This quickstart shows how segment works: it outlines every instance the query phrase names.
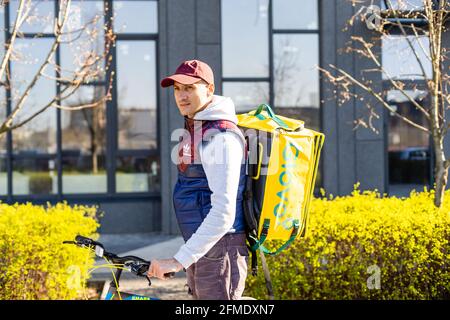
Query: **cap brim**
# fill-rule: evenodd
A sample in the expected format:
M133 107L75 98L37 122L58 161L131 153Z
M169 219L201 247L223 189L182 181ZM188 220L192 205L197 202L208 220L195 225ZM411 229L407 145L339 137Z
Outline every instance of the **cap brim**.
M161 86L164 87L168 87L173 85L174 81L178 82L182 84L193 84L202 80L201 78L194 77L182 74L176 74L169 77L164 78L161 82Z

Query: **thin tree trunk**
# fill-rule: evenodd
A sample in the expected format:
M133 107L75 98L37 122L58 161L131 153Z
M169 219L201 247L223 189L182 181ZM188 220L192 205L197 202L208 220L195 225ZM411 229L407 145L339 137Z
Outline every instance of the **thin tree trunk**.
M91 138L92 161L92 164L93 174L97 174L98 172L98 136L99 132L98 115L98 111L99 110L95 109L91 111L92 117L92 126L93 128Z
M433 139L438 141L434 142L440 143L442 145L435 147L435 184L436 182L434 205L439 208L444 200L444 195L448 179L448 168L446 165L446 161L445 156L443 150L443 144L437 139Z
M97 174L98 172L98 154L96 146L92 151L92 166L93 174Z

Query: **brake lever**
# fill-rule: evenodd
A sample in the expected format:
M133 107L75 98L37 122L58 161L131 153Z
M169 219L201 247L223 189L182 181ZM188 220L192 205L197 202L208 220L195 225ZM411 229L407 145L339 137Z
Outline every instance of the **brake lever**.
M148 281L148 285L151 286L152 284L150 277L146 275L147 276L145 276Z

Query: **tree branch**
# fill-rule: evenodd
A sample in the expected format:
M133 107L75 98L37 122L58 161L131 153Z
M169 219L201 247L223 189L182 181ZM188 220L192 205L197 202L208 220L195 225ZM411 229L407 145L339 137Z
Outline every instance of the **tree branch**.
M407 123L427 133L430 133L429 129L422 126L401 115L388 104L381 96L365 85L353 77L343 70L335 66L330 64L331 69L332 68L344 76L348 80L370 94L374 97L387 109L401 119ZM332 76L330 72L324 69L319 67L319 70L325 73L328 78L336 80L336 78Z
M363 45L367 52L369 56L381 71L383 73L386 75L390 83L406 97L414 106L424 114L426 118L430 119L430 116L427 110L426 110L406 93L403 88L400 87L396 81L394 81L390 74L385 70L378 59L374 54L371 49L369 45L365 40L360 37L353 37L351 38L359 42Z
M10 40L5 46L7 49L3 58L0 68L0 79L3 79L3 75L6 69L7 64L10 58L15 40L16 39L19 27L20 27L28 14L30 6L28 4L28 10L24 12L23 8L25 1L31 2L30 1L32 0L21 0L19 6L15 22L11 36Z

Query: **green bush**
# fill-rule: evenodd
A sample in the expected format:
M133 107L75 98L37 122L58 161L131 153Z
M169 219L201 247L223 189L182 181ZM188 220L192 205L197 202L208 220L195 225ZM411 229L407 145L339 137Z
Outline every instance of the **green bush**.
M351 196L325 199L316 199L312 201L308 231L305 239L297 239L291 247L275 257L267 257L276 299L450 299L450 191L446 191L445 202L439 210L433 206L434 193L426 191L420 193L412 192L409 198L382 197L375 192L362 192L355 190ZM255 277L248 275L245 295L263 299L267 297L262 268ZM377 283L377 272L381 277Z
M34 173L30 175L29 180L29 192L32 194L50 194L52 190L53 186L53 181L51 176L47 173Z
M60 203L52 206L47 203L47 207L28 204L14 205L0 204L0 299L75 299L83 296L88 270L94 266L94 256L87 250L82 250L75 246L61 243L66 240L73 240L78 233L96 238L96 231L98 227L95 207L76 206L72 207L65 203Z

